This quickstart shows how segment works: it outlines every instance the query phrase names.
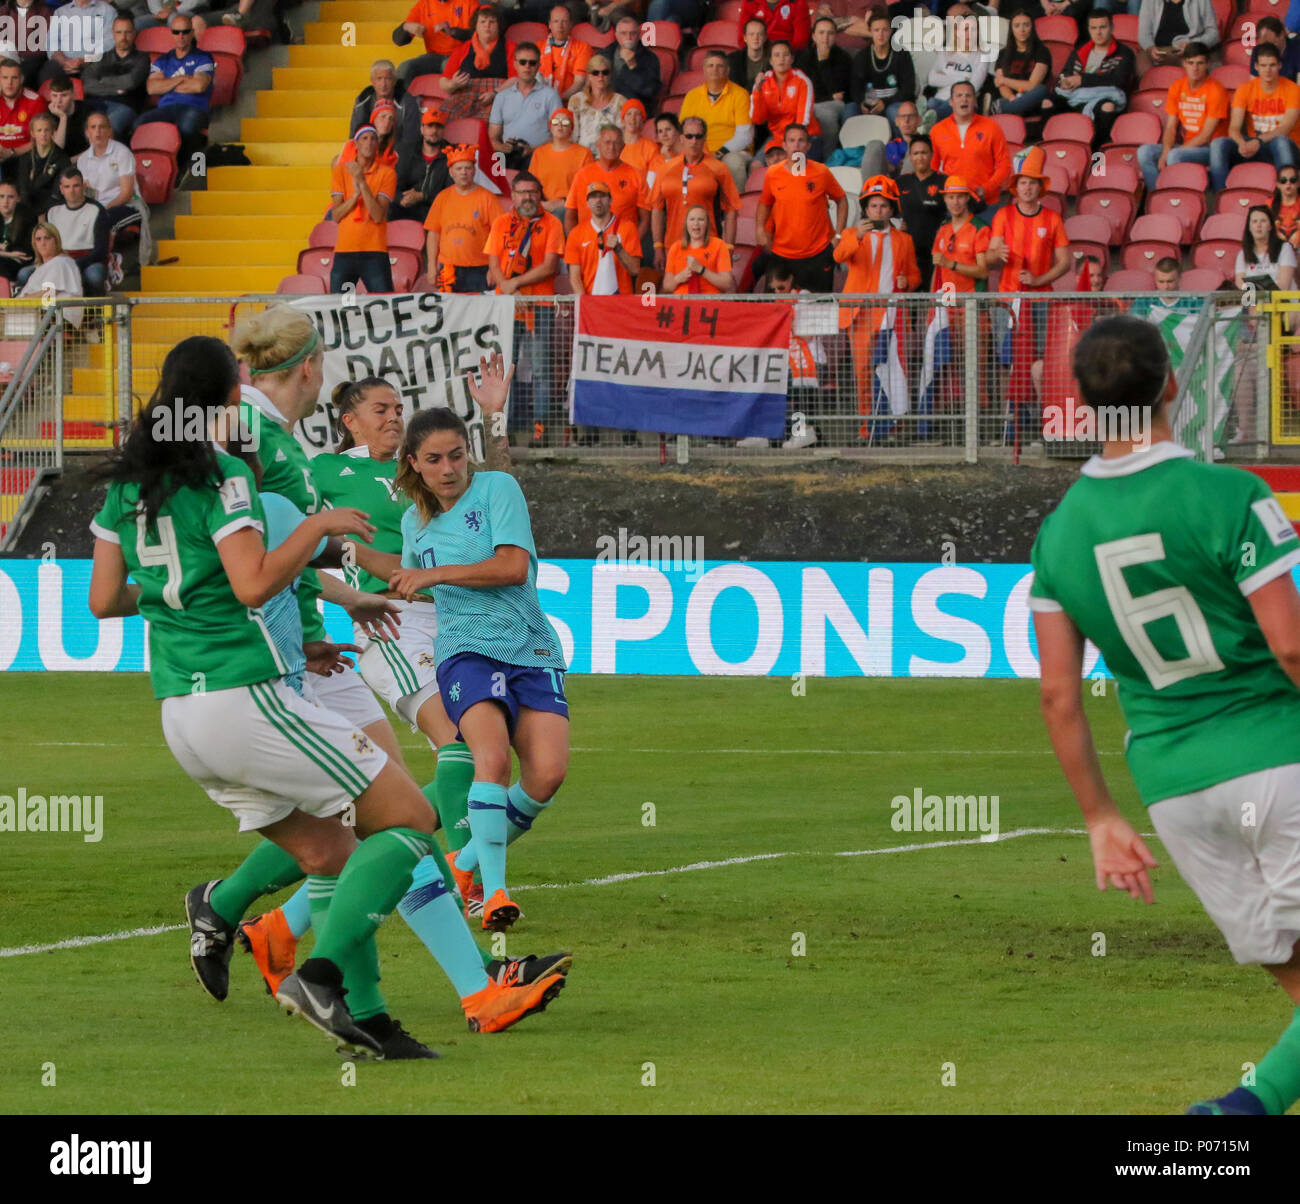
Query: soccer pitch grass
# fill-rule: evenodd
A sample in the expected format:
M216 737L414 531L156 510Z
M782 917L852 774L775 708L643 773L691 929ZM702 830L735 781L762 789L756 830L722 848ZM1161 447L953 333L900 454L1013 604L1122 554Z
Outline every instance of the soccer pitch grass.
M301 1021L289 1022L266 995L250 959L236 952L229 1000L217 1005L192 980L185 930L14 956L14 948L183 922L182 895L192 884L227 873L252 845L178 768L162 741L158 710L143 675L0 675L0 793L103 795L103 840L88 844L79 833L0 833L0 1030L5 1034L0 1109L8 1113L704 1112L1171 1113L1224 1090L1273 1044L1291 1009L1260 969L1239 967L1154 838L1156 906L1095 890L1087 841L1037 715L1037 682L809 678L803 698L783 679L569 678L574 718L572 770L553 810L511 851L510 878L526 916L508 938L511 954L574 950L569 986L548 1011L497 1037L469 1035L450 986L397 915L379 933L384 985L393 1013L442 1054L440 1062L358 1064L350 1086L327 1040ZM968 833L894 831L891 798L924 793L999 796L1002 841L905 850L906 846L973 839ZM1119 751L1124 730L1114 694L1087 702L1108 777L1124 810L1149 832ZM409 762L422 781L431 776L432 754L401 726Z

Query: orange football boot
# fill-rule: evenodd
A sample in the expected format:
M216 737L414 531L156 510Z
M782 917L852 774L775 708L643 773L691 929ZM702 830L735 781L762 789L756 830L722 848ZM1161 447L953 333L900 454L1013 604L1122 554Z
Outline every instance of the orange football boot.
M236 936L239 943L253 958L266 984L268 993L274 997L284 979L294 972L297 940L293 935L281 909L277 908L239 925Z
M510 928L521 916L520 908L512 902L504 890L499 890L483 905L481 926L483 931L502 932Z
M470 1031L485 1033L501 1032L533 1013L542 1011L558 995L566 980L562 974L551 974L526 986L503 986L492 980L480 991L461 1000Z

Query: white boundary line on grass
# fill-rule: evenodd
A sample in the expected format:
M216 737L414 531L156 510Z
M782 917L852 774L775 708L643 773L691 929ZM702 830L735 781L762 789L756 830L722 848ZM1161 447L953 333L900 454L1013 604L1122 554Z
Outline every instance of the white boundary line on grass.
M635 880L792 857L819 856L853 857L922 851L932 849L980 844L991 844L1026 836L1045 835L1081 835L1087 829L1023 828L996 835L840 852L830 854L794 851L759 854L725 859L698 862L662 870L628 872L584 880L579 882L520 885L512 888L517 894L533 890L552 890L617 884ZM111 933L70 938L50 944L0 948L0 958L44 953L184 930L186 925L176 924L139 928Z
M793 749L757 747L739 748L645 748L573 746L571 751L577 753L628 753L678 756L684 754L705 755L892 756L1014 756L1047 757L1054 756L1053 749L1027 750L905 749L821 749L805 748ZM27 747L143 747L141 742L104 742L52 741L28 743ZM1099 756L1123 756L1122 750L1098 750ZM417 741L412 741L403 747L421 748ZM163 742L146 745L157 748L167 747Z

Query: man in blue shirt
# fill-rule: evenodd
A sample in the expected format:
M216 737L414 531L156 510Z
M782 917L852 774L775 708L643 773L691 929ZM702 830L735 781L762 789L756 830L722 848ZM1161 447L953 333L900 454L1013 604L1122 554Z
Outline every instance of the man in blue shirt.
M527 167L534 149L549 142L549 120L551 115L562 106L562 100L554 88L538 79L540 64L540 50L533 42L521 42L514 49L517 76L503 86L494 99L489 117L488 133L494 149L506 155L506 168L521 169Z
M184 142L198 142L208 127L211 92L216 65L209 54L197 49L192 17L180 12L171 19L170 30L175 41L175 49L153 61L147 81L147 94L158 98L158 107L141 115L134 128L155 121L167 121L177 126Z

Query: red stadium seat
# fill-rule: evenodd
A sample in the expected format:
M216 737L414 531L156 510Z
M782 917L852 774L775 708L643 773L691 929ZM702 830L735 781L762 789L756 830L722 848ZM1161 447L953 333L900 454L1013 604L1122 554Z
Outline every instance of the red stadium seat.
M1137 167L1119 162L1106 162L1104 172L1090 172L1086 175L1084 183L1085 191L1091 191L1097 188L1122 191L1136 198L1142 194L1142 179Z
M1138 40L1139 20L1138 15L1125 12L1112 13L1113 34L1116 40L1123 43L1132 42L1135 46Z
M300 253L297 263L297 270L299 275L314 275L326 280L330 278L334 255L333 249L319 248L308 248Z
M603 33L596 30L594 26L587 22L580 22L572 29L572 36L596 49L602 49L611 45L615 39L613 30Z
M738 215L736 234L736 246L757 246L756 231L756 223L753 216Z
M1235 65L1223 65L1216 68L1211 72L1211 76L1219 82L1228 91L1230 100L1233 92L1250 79L1249 68Z
M221 52L215 52L210 56L214 59L215 69L211 94L211 108L217 108L227 106L233 103L238 93L243 77L243 68L242 59L235 55Z
M422 99L427 98L438 101L444 101L449 97L440 81L441 77L436 74L426 74L417 77L411 81L407 89L408 93ZM422 108L429 108L429 104L423 104Z
M1065 215L1064 210L1064 198L1059 195L1052 193L1044 193L1040 199L1040 203L1046 208L1050 209L1063 219Z
M756 157L751 164L750 170L745 182L744 192L761 191L766 170L766 166L761 157Z
M1073 42L1064 42L1044 40L1044 44L1050 55L1052 64L1051 71L1049 78L1053 79L1059 76L1074 50Z
M1111 227L1108 219L1090 214L1078 214L1065 220L1065 231L1071 242L1079 241L1096 243L1104 245L1109 245Z
M1245 41L1258 42L1257 33L1257 23L1261 14L1255 14L1248 12L1244 12L1235 16L1230 26L1228 34L1224 40L1228 42Z
M1155 263L1164 258L1172 258L1181 262L1181 227L1176 220L1148 214L1137 218L1129 232L1127 242L1123 249L1123 264L1125 268L1154 270Z
M1245 230L1246 214L1242 212L1216 213L1206 217L1199 232L1199 241L1231 240L1240 243Z
M1086 115L1074 113L1062 113L1050 117L1044 125L1042 137L1045 142L1058 141L1072 141L1089 147L1092 143L1094 132L1093 122Z
M336 246L338 235L338 222L326 219L319 222L313 227L308 240L308 247L314 249L324 248L332 250Z
M1040 144L1045 156L1045 165L1058 167L1066 172L1070 181L1069 192L1077 192L1090 165L1090 151L1088 147L1076 141L1045 141Z
M1144 88L1132 96L1129 102L1128 111L1135 113L1150 113L1154 115L1163 123L1165 116L1165 106L1167 98L1167 89L1148 89Z
M1281 21L1286 17L1289 5L1289 0L1247 0L1246 11L1260 15L1274 15Z
M1112 172L1117 168L1132 168L1140 171L1137 156L1139 147L1132 145L1108 145L1100 152L1101 160L1094 163L1090 174L1106 179L1112 178Z
M717 21L728 21L738 25L740 13L743 7L744 0L722 0L717 6L714 16ZM739 33L737 33L737 40L732 49L739 48Z
M72 80L74 98L79 101L84 99L84 85L79 77L73 75ZM38 87L38 95L48 103L51 93L51 86L52 80L47 79Z
M541 22L532 22L524 21L510 26L508 38L516 44L523 42L533 42L540 47L544 45L549 35L549 28Z
M1028 139L1024 120L1021 116L1014 114L994 114L991 119L999 126L1008 144L1024 145Z
M1236 258L1241 249L1239 240L1232 241L1218 239L1199 242L1192 250L1192 263L1195 268L1217 271L1225 278L1231 278L1234 273Z
M173 48L173 40L170 30L165 26L159 25L140 30L136 34L135 44L137 49L155 57L162 54L170 53Z
M1097 242L1071 238L1068 245L1070 253L1076 260L1081 256L1096 257L1105 265L1109 265L1110 259L1110 249L1106 242ZM1064 290L1066 286L1059 286Z
M327 295L329 290L327 281L318 276L306 274L296 274L283 278L275 291L280 294Z
M751 288L753 283L752 270L752 264L757 255L757 249L750 247L737 247L732 256L732 269L737 286L737 291L742 292Z
M1062 14L1036 17L1034 24L1038 36L1043 42L1055 41L1075 45L1081 40L1078 25L1073 18Z
M660 48L676 51L681 48L682 40L681 27L675 22L666 20L644 21L641 28L641 39L644 44L654 48Z
M1168 165L1159 172L1157 179L1157 190L1169 188L1190 189L1202 193L1209 190L1209 177L1207 168L1201 164L1186 162Z
M1272 194L1263 190L1232 188L1221 191L1216 197L1215 212L1222 214L1239 212L1244 216L1251 207L1259 205L1268 206L1272 199Z
M1127 292L1154 291L1155 287L1154 275L1150 272L1130 269L1121 269L1110 276L1106 282L1105 291L1110 292Z
M685 71L673 79L670 89L670 95L685 97L691 90L704 82L704 77L702 71Z
M1219 37L1221 43L1227 40L1228 32L1233 20L1236 10L1234 0L1212 0L1212 6L1215 13Z
M1072 183L1069 171L1062 165L1055 163L1045 163L1043 170L1048 180L1048 192L1064 197L1071 196L1078 188Z
M165 204L173 194L178 174L177 162L175 156L164 151L145 150L134 153L136 176L143 199L150 207Z
M736 20L712 20L702 26L697 37L697 46L704 49L716 47L731 52L740 46L740 33Z
M683 95L667 96L658 104L657 109L658 114L670 113L675 116L678 116L685 98Z
M1203 192L1186 189L1158 189L1148 197L1146 208L1148 214L1171 217L1179 224L1180 230L1179 242L1183 245L1190 245L1195 239L1197 230L1204 218L1206 201Z
M1133 192L1122 192L1110 189L1096 189L1084 192L1078 199L1076 211L1080 214L1094 214L1107 220L1111 228L1110 245L1114 246L1122 243L1135 212L1135 197Z
M1183 272L1180 281L1180 291L1186 293L1209 292L1217 291L1224 284L1224 277L1217 269L1193 268Z
M685 70L694 71L702 72L707 55L712 52L712 48L702 47L697 47L688 51L685 61Z
M1248 68L1250 63L1251 50L1247 49L1241 41L1234 41L1226 44L1223 48L1223 60L1225 65L1236 65Z
M444 138L450 143L458 145L462 144L471 145L477 147L481 145L481 136L486 127L486 123L480 119L472 118L455 118L448 122L444 129Z
M649 47L659 60L662 89L666 92L675 76L677 69L677 56L675 51L659 47Z
M1125 112L1117 118L1112 129L1108 146L1139 146L1159 142L1162 134L1163 122L1152 114L1133 112Z
M387 227L388 244L390 249L405 249L422 252L426 245L426 233L422 224L416 220L403 219L388 222Z
M168 122L151 122L138 127L131 137L130 148L135 151L157 151L174 156L180 152L181 138L178 127Z
M1142 91L1159 89L1166 92L1173 83L1184 78L1186 74L1181 66L1168 64L1151 67L1140 79L1139 86Z
M1226 180L1226 189L1252 189L1272 194L1276 187L1276 170L1272 163L1258 162L1238 164L1230 170Z
M232 54L242 59L247 49L246 36L242 30L233 26L222 24L209 26L199 38L197 44L199 49L211 54L220 53Z
M746 217L755 218L758 205L761 199L761 192L749 192L741 195L741 205L737 215L740 217Z
M393 280L394 292L410 292L414 282L421 271L422 261L419 253L406 249L394 249L390 247L388 254Z

